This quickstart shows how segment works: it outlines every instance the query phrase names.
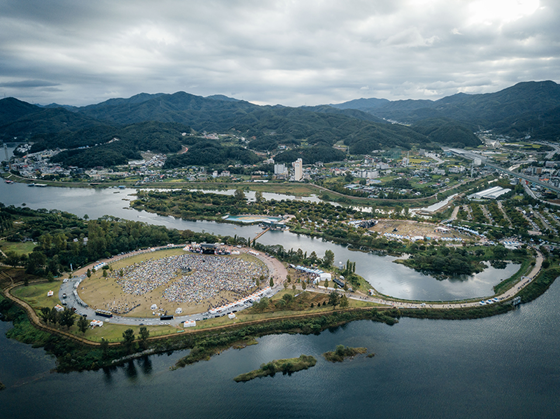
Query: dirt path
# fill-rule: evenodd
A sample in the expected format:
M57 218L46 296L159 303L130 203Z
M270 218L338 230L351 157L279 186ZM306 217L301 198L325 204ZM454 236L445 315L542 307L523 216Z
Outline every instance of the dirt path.
M453 221L457 219L458 212L460 208L460 206L455 206L455 208L454 208L451 216L449 220L449 221Z
M508 222L510 227L512 227L512 223L508 216L503 208L502 203L501 201L498 201L497 204L504 217L507 221Z

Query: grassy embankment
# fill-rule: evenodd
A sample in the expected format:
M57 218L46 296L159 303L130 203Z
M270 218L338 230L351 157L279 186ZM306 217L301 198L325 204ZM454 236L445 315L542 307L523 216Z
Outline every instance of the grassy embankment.
M511 277L504 280L492 288L496 295L502 294L511 288L520 281L521 277L529 273L533 267L534 263L534 259L528 257L523 260L520 269L513 275Z
M239 382L245 382L257 378L268 376L273 376L277 373L289 374L315 366L317 361L314 357L302 354L299 358L294 358L275 360L266 364L262 364L260 368L247 373L241 374L234 378L234 381Z
M346 347L342 345L338 345L334 351L329 351L324 353L323 356L326 360L333 363L338 362L342 362L346 359L355 357L356 355L363 354L367 353L367 348L363 347L358 347L354 348L350 347Z

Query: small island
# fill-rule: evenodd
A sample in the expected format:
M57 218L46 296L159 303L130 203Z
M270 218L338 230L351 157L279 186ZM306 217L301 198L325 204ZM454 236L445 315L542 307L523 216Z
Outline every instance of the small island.
M330 362L343 362L347 358L353 357L359 354L363 354L367 352L367 348L361 347L354 348L346 347L342 345L338 345L334 351L325 352L323 355L326 360Z
M302 355L298 358L294 358L275 360L271 362L261 365L259 369L247 373L241 374L234 378L234 381L239 382L245 382L259 377L274 376L277 372L281 372L284 374L288 374L313 367L317 361L313 356Z

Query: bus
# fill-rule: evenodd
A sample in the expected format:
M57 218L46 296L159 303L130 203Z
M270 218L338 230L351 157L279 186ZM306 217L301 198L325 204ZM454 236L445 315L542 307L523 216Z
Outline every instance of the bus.
M103 310L99 309L94 312L97 314L97 315L109 318L113 317L113 313L109 311L105 310Z

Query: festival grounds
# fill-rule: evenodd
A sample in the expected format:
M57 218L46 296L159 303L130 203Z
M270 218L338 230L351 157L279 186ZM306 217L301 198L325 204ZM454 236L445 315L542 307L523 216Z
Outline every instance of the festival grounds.
M257 290L256 284L246 279L261 272L266 276L260 288L267 287L269 279L269 271L265 264L257 258L246 253L235 255L216 256L212 255L200 255L179 249L171 249L140 254L111 263L112 273L108 271L108 278L103 277L102 269L96 272L90 278L86 278L79 286L78 293L82 300L94 309L117 310L119 315L133 317L148 317L161 315L165 313L174 314L177 308L181 308L184 315L206 312L211 307L238 300L244 293L250 294ZM155 262L162 264L161 259L171 257L176 258L184 255L190 257L206 259L203 265L207 281L211 281L215 277L224 277L224 272L213 272L211 258L220 258L220 266L249 266L248 271L255 274L244 275L244 280L236 278L235 274L228 277L228 285L242 287L243 291L220 290L216 295L201 302L186 302L170 301L164 297L169 297L169 289L183 286L185 278L196 273L196 268L189 272L181 270L173 270L174 273L170 279L140 295L124 291L123 281L128 276L119 277L119 271L134 271L133 265L148 266ZM159 309L154 311L150 308L154 303ZM156 274L150 277L156 279Z

